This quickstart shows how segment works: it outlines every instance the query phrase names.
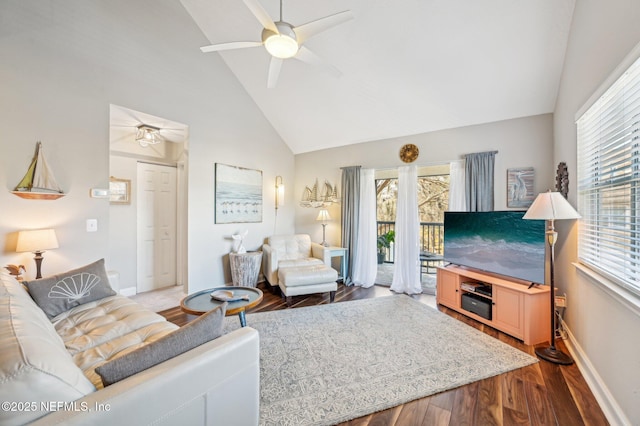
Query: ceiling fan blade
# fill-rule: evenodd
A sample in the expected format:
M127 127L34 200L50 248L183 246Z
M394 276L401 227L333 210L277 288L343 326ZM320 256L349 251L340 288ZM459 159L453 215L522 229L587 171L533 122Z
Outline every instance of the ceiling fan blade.
M250 41L240 41L238 42L233 42L217 44L201 47L200 49L203 53L207 53L217 51L221 51L235 49L262 46L262 42Z
M354 18L354 17L351 11L347 10L313 21L298 26L293 29L297 37L299 43L301 44L310 38L330 28L345 22Z
M270 62L269 69L267 85L267 88L273 88L276 86L283 61L283 59L272 57Z
M302 62L318 67L327 72L335 77L339 77L343 74L337 68L330 64L325 61L306 47L302 45L294 58Z
M276 33L280 33L279 32L273 20L270 16L262 6L257 0L243 0L245 4L250 10L261 24L263 27Z

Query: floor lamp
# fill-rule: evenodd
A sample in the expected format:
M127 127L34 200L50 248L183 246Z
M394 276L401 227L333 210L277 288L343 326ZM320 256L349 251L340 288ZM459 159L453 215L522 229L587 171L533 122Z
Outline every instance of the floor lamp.
M555 279L554 274L554 248L557 238L557 233L554 227L554 220L573 219L578 219L580 216L564 197L558 192L552 192L548 192L539 194L523 217L523 219L546 220L548 224L546 234L546 239L550 249L550 272L549 276L550 282L551 333L550 336L550 346L546 348L536 348L535 353L541 358L550 362L566 365L572 364L573 360L570 356L557 349L555 345L556 333Z

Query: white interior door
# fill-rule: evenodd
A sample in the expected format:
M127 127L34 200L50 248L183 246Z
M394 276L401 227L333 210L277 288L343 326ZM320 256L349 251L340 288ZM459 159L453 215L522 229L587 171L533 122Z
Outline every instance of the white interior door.
M138 196L137 223L137 292L144 292L176 284L177 224L176 168L168 166L138 162L137 167L137 192Z

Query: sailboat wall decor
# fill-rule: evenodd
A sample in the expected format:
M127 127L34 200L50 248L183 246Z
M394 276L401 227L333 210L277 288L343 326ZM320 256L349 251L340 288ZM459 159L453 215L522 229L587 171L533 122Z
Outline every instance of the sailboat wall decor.
M337 185L332 186L328 181L325 181L322 191L318 189L318 182L316 178L316 181L312 188L306 186L303 193L300 205L304 207L312 207L316 208L321 207L326 207L334 203L339 203L340 200L337 189Z
M32 161L25 175L12 192L14 194L22 198L29 199L34 199L55 200L65 195L57 183L53 174L45 159L42 149L42 143L37 141L36 148L36 152Z

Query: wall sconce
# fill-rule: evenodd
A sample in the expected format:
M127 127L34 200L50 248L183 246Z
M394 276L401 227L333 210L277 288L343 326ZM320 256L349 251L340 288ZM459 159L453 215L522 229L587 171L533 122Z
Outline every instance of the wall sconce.
M278 175L275 179L275 205L276 211L279 207L284 205L284 192L285 188L284 186L282 177Z
M41 230L36 230L20 231L18 234L16 252L33 252L35 255L36 269L37 267L36 279L42 278L41 271L41 266L43 258L42 253L46 250L51 249L55 249L59 247L55 232L53 229L43 229Z
M323 240L321 244L326 247L330 245L326 242L326 229L327 221L331 220L331 218L327 209L321 209L316 219L318 221L322 221L323 231Z
M158 144L162 142L162 138L160 134L160 128L143 124L137 127L136 141L143 147L147 147L149 145L153 145Z

